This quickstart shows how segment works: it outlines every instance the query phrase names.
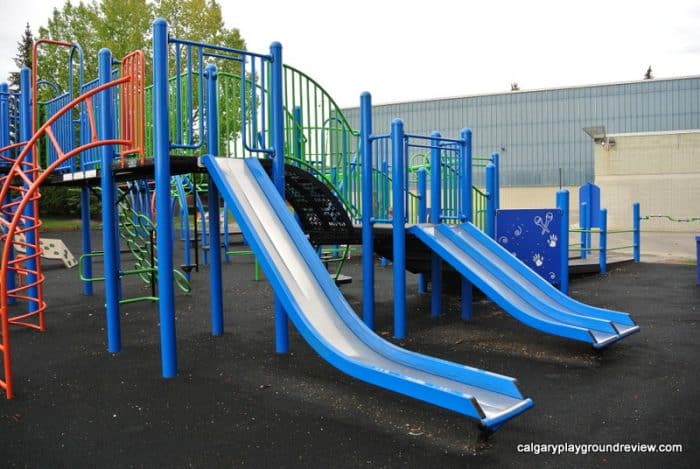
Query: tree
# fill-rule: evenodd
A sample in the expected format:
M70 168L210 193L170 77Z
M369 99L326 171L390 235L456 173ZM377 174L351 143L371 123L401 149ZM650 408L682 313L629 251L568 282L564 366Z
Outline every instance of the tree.
M149 60L151 53L150 41L152 20L157 16L166 18L173 36L245 50L246 45L238 29L224 27L220 4L215 0L156 0L152 2L145 0L92 0L88 3L81 1L76 5L68 0L61 9L55 8L46 25L39 28L39 37L80 44L83 52L86 81L93 79L97 76L97 53L102 46L109 48L116 60L135 50L143 50ZM66 89L68 75L67 70L68 50L53 46L42 47L39 63L39 77L57 83L62 89Z
M18 70L25 66L31 68L32 66L32 53L34 38L29 23L27 23L23 34L20 40L17 44L17 54L14 59L13 59ZM19 70L15 72L11 72L9 76L9 84L11 90L15 91L19 90L20 76Z
M244 50L246 45L237 28L227 28L224 24L220 4L215 0L92 0L75 4L68 0L61 9L54 10L46 25L39 29L39 37L76 43L81 46L84 58L85 82L97 77L97 54L100 48L106 47L111 50L115 59L120 59L130 52L140 49L146 54L146 67L150 67L152 53L150 44L152 20L157 16L165 18L174 37L186 38L190 40L215 44ZM58 85L62 93L70 86L68 78L68 49L48 45L40 49L39 68L39 78ZM221 127L235 130L229 134L235 133L240 126L240 112L235 104L236 112L222 109L222 119L228 124ZM232 61L218 62L220 72L240 73L238 64ZM39 102L54 97L53 89L44 86L40 91ZM74 77L78 77L77 62L74 66ZM74 78L73 94L77 96L76 82ZM145 75L150 82L152 74L148 71ZM171 73L174 72L174 61L171 59Z
M156 16L164 18L168 22L169 30L172 36L198 42L218 45L240 50L246 50L246 44L237 28L226 28L223 19L220 4L215 0L156 0L154 8ZM224 145L238 136L241 126L240 100L238 96L229 96L228 100L222 100L219 108L220 140ZM232 81L239 83L241 73L240 64L230 60L213 60L209 57L206 61L216 63L218 70L220 83L226 79L229 83L228 89L239 89L239 84L230 87ZM176 74L174 60L170 60L170 76ZM186 63L186 52L184 47L181 51L182 64ZM196 109L198 97L195 92L194 100ZM195 109L194 120L200 118ZM255 80L248 75L247 80ZM248 100L248 110L252 106Z
M96 36L99 40L99 47L109 48L115 58L119 59L136 50L148 50L151 24L153 16L153 5L144 0L102 0L98 7L99 11L95 26Z
M239 30L235 28L231 29L225 27L220 6L216 0L156 0L154 9L157 16L164 18L168 23L173 36L200 42L215 44L245 50L245 42L240 35Z

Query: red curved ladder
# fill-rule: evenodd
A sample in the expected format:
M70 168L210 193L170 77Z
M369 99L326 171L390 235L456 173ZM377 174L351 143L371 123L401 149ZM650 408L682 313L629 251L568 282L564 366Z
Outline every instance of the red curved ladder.
M39 187L53 171L68 160L87 150L106 145L117 145L122 147L122 158L128 154L139 154L143 161L144 137L143 125L144 119L144 66L143 53L138 51L125 58L121 78L97 87L74 99L44 123L28 141L0 149L0 155L13 148L23 148L5 176L1 177L0 201L5 201L7 194L15 194L14 200L0 206L0 210L7 218L0 218L3 229L0 238L2 253L0 265L0 350L3 363L2 370L4 375L0 380L0 389L4 390L8 400L13 397L9 326L20 326L41 330L45 328L44 313L47 307L43 297L44 276L41 267L41 250L39 236L40 220L38 216ZM127 118L121 120L121 138L105 140L99 138L92 102L94 96L104 90L120 86L121 92L120 113ZM83 104L88 114L90 138L89 142L67 152L63 151L52 129L52 125L62 116ZM32 152L38 152L38 143L45 136L57 152L58 158L43 171L34 161L25 161ZM13 313L10 309L10 298L24 301L31 306L29 312ZM17 287L9 290L5 280L9 275L16 275L19 281ZM18 252L12 260L10 255L18 244L24 247L24 253ZM24 234L24 241L19 240L19 234Z

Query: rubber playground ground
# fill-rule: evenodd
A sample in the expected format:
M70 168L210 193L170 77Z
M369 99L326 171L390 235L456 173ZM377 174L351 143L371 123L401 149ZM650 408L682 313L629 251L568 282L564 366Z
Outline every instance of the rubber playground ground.
M96 284L94 297L83 297L77 272L46 261L47 332L15 330L12 339L16 398L0 402L0 466L7 467L56 468L97 467L321 467L532 467L697 467L700 420L700 379L698 325L700 286L695 285L695 264L665 262L657 255L645 261L643 248L642 263L613 267L607 276L593 275L571 279L570 295L592 305L630 312L642 331L600 352L580 343L540 333L519 323L485 299L476 300L473 321L460 322L458 297L445 297L446 314L437 319L429 318L429 296L416 294L415 278L409 274L409 338L398 344L415 351L518 378L523 393L536 405L485 440L474 420L352 379L326 364L294 331L289 356L273 353L272 291L266 281L254 282L252 258L236 255L224 268L225 334L219 338L210 336L208 269L193 274L193 292L176 295L179 377L169 380L161 379L157 311L152 303L127 304L121 307L123 351L115 355L105 351L103 286ZM391 267L376 268L378 332L391 340ZM357 312L361 310L360 258L354 257L345 269L356 281L341 288ZM151 290L134 277L123 280L123 297L146 296ZM633 446L638 445L682 445L682 452L652 453ZM79 231L50 236L62 238L75 254L79 251ZM93 232L94 248L99 249L101 233Z

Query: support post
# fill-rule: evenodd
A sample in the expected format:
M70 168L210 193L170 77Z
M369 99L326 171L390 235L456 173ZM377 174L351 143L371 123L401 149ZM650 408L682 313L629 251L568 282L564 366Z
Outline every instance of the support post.
M281 197L285 199L284 168L285 170L284 135L283 83L283 66L282 47L279 42L274 42L269 49L272 57L270 93L271 101L271 126L272 146L274 153L272 175L274 184ZM287 353L289 349L288 317L277 295L275 295L274 304L275 326L275 348L277 353Z
M604 208L600 210L599 245L599 268L601 274L605 274L607 270L607 210Z
M462 175L461 190L462 222L472 222L472 133L471 129L465 128L460 133L460 138L463 142L460 148L461 166L460 171Z
M389 167L388 160L384 159L381 163L381 175L378 179L379 183L381 184L379 189L381 193L382 206L378 207L378 213L382 216L390 213L390 203L389 176ZM385 267L389 265L389 259L382 257L380 259L380 266Z
M92 275L91 236L90 198L90 192L89 187L85 186L81 188L81 194L80 198L81 204L81 240L83 257L82 260L82 270L86 278L90 279L94 276ZM83 283L83 294L90 297L93 293L93 284L91 280L85 280Z
M373 222L373 211L372 196L373 192L372 181L372 149L371 145L372 123L371 96L367 91L361 94L360 103L361 163L361 180L362 260L363 302L363 320L370 329L374 329L374 304L375 300L374 281L374 253Z
M223 301L220 227L219 192L213 179L209 176L208 186L209 232L210 260L211 318L212 335L217 336L223 334ZM207 80L207 97L206 101L207 109L206 115L207 147L208 153L216 157L219 152L218 111L217 88L217 67L213 63L206 67L205 76Z
M296 105L293 109L293 114L294 124L293 133L294 157L300 160L304 160L303 149L304 149L303 140L303 134L302 127L303 123L302 118L302 110L301 106Z
M418 204L418 221L421 225L427 222L427 173L425 168L420 168L417 172L417 182ZM418 290L419 294L423 294L427 292L425 274L421 272L417 276Z
M568 268L569 240L569 220L570 216L569 201L569 191L566 189L562 189L556 192L556 206L562 211L560 227L559 240L561 252L560 257L560 289L563 293L568 294L569 273Z
M406 235L405 228L405 194L404 179L405 163L404 146L405 142L404 133L404 123L399 119L393 119L391 127L392 157L392 201L393 213L392 220L393 254L393 285L394 307L394 338L399 339L406 338L406 278L405 239Z
M121 351L121 340L119 298L119 262L117 258L118 246L116 216L115 186L112 169L112 165L114 157L114 148L110 145L100 146L101 160L101 191L102 213L102 233L103 241L107 339L109 352L114 353ZM100 139L105 140L114 138L112 88L101 91L99 98L99 131ZM104 48L99 51L98 58L98 84L103 85L111 81L112 54L109 50Z
M487 196L486 207L486 219L485 224L486 234L492 238L495 238L495 230L496 202L497 195L495 171L496 167L493 163L488 163L485 168L485 180Z
M500 209L500 158L499 153L495 152L491 156L491 161L495 167L494 172L495 179L494 183L495 191L494 189L495 199L495 210Z
M441 223L441 211L442 183L441 178L442 172L440 142L441 134L436 131L431 133L430 155L431 175L431 196L430 219L432 224L437 225ZM434 251L431 255L431 316L436 317L440 315L442 310L442 260Z
M7 83L2 83L0 86L0 149L10 145L10 117L9 94L9 87ZM8 269L7 276L4 280L8 291L16 289L16 278L14 272ZM8 205L11 201L11 195L8 193L4 201L2 201L3 205ZM9 250L9 257L8 261L11 262L14 258L14 247ZM8 304L15 304L15 297L8 297ZM2 216L9 222L9 216L4 214ZM4 156L9 157L9 154Z
M0 83L0 148L10 145L10 123L9 100L9 88L8 84L3 82L4 83Z
M640 247L641 243L640 224L641 220L640 211L640 206L639 202L634 202L633 207L633 246L634 244L633 253L633 258L635 263L640 262Z
M31 83L30 78L31 72L29 68L25 67L20 70L20 141L25 142L31 140L33 129L32 123L31 96ZM25 232L25 240L28 245L26 248L27 264L27 269L33 272L37 272L40 261L39 257L33 257L36 251L33 246L37 244L38 231L36 228ZM24 215L28 218L32 218L35 216L38 203L34 201L27 204L24 210ZM24 161L29 165L35 165L37 156L33 150L30 149ZM28 313L35 313L39 308L40 304L35 301L28 301ZM39 298L39 289L35 286L28 289L28 296L32 298ZM37 285L37 274L28 274L26 279L28 284ZM43 320L43 313L40 313L39 319L40 329L44 331ZM35 178L33 171L29 176L30 182ZM28 187L27 182L24 187Z
M580 241L581 241L580 255L581 259L586 259L588 254L589 242L588 232L590 229L590 208L587 202L580 203L581 212L579 217L581 222L579 223L581 231Z
M467 223L472 222L473 218L472 195L473 190L472 177L472 133L471 129L465 128L460 133L460 138L463 142L460 147L461 173L462 177L461 188L462 223ZM472 310L473 292L471 283L464 277L461 278L461 319L466 320L471 319L472 315Z
M162 19L156 19L153 23L153 112L155 183L156 227L158 262L157 274L159 299L158 303L160 327L162 374L165 378L175 377L177 373L177 359L174 296L172 224L172 217L170 199L170 182L171 177L169 153L170 146L169 137L168 92L169 88L168 77L168 41L167 22Z

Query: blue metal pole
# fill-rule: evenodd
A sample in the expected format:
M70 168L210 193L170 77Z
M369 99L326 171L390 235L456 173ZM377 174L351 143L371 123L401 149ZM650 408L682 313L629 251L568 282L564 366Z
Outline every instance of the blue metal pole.
M500 209L500 158L499 153L495 152L491 154L491 160L495 168L494 173L495 179L494 183L495 191L494 189L495 199L495 208L496 210Z
M168 94L168 41L167 22L162 19L156 19L153 23L153 110L156 220L158 263L157 275L158 283L158 302L160 326L162 376L166 378L176 377L177 371L177 359L174 296L172 224L172 217L170 201L170 177L171 179L169 152L170 147L169 136Z
M0 148L10 145L10 123L9 100L9 87L7 83L0 83Z
M440 142L441 134L435 130L431 135L430 163L431 167L431 195L430 220L432 224L437 225L441 223L441 208L442 186L441 176L442 172ZM436 317L440 315L442 310L442 262L440 257L435 253L431 253L431 316Z
M633 253L633 258L635 263L640 262L640 242L641 238L640 233L640 224L641 220L640 211L640 205L638 202L634 202L633 207L633 246L634 244Z
M603 274L607 272L607 258L606 260L607 252L607 210L603 208L600 211L600 224L599 231L600 229L599 248L599 265L600 273Z
M0 148L10 145L10 119L9 96L9 87L7 83L2 83L0 86ZM16 289L16 278L14 273L8 270L6 278L4 280L8 291ZM6 205L9 204L12 198L9 192L2 204ZM9 261L14 260L14 247L9 250ZM15 298L11 296L8 300L8 304L15 304ZM2 214L5 220L9 221L9 215ZM8 153L6 156L10 156Z
M422 224L427 223L427 172L425 168L420 168L417 172L417 191L419 199L418 208L418 222ZM425 274L421 272L417 274L418 291L421 295L427 292Z
M101 178L102 226L104 261L105 293L106 299L106 323L108 351L113 353L121 351L121 339L119 303L119 262L117 258L118 246L116 216L115 185L113 177L112 166L114 155L114 147L110 145L100 146L101 162ZM112 88L100 92L99 98L99 134L101 140L114 139ZM112 55L109 50L104 48L99 51L98 58L98 84L102 85L111 82Z
M224 261L229 264L230 260L230 257L228 253L230 249L230 244L229 221L229 212L227 204L224 199L223 205L224 239Z
M381 186L381 199L383 203L382 207L379 208L379 212L380 216L387 216L389 212L389 176L388 178L389 171L389 167L388 160L384 159L381 163L381 176L379 179ZM384 267L389 265L389 260L384 257L380 257L380 265Z
M21 91L20 102L20 140L25 142L31 139L32 135L32 126L31 95L30 68L24 67L20 72L20 87ZM25 240L29 246L26 247L26 256L30 257L27 261L27 268L31 271L36 272L38 264L37 257L32 257L37 251L31 246L36 244L37 229L26 231ZM27 218L31 218L35 216L34 209L35 203L33 202L28 204L24 210L24 214ZM26 164L33 164L35 160L38 156L34 154L34 150L30 150L25 159ZM31 300L28 304L28 312L32 313L37 311L39 307L39 303ZM38 289L36 286L28 289L28 296L34 298L38 298ZM37 284L37 274L29 274L26 281L30 284ZM30 180L34 179L33 173L29 175Z
M84 255L82 262L82 270L86 278L92 278L92 265L91 246L91 229L90 206L90 192L88 187L81 187L81 229L82 251ZM83 283L83 294L90 297L93 293L93 284L91 280L85 280Z
M210 256L211 310L212 332L215 336L223 334L223 299L221 253L220 247L219 192L211 176L208 182L209 233L211 257ZM205 76L207 80L207 110L206 114L207 120L206 124L207 130L207 149L210 155L218 156L219 139L218 124L217 79L217 67L213 63L206 67Z
M294 129L293 128L294 150L294 156L300 160L304 160L303 149L302 115L302 111L301 106L296 105L293 109Z
M492 163L488 163L485 169L485 180L487 196L486 207L486 217L485 224L486 234L492 238L495 238L495 222L497 197L496 179L495 172L496 166Z
M590 216L588 202L584 202L580 204L581 213L580 214L581 241L580 257L585 260L587 257L589 245L588 242L587 230L590 230Z
M472 222L473 218L472 213L472 145L472 133L471 129L465 128L460 133L460 138L464 141L460 148L462 181L461 182L461 195L462 217L462 222ZM464 321L472 318L472 300L473 298L472 285L466 278L462 277L461 282L461 293L462 297L461 304L461 317Z
M569 192L565 189L560 189L556 195L556 206L562 211L559 237L560 253L560 289L563 293L568 294L568 282L569 278L568 269L569 239L569 221L570 215L569 210Z
M274 184L282 198L285 198L284 170L284 120L283 97L283 68L282 47L279 42L274 42L269 49L272 57L270 92L272 145L274 153L272 176ZM287 353L289 349L288 317L276 295L274 302L275 326L275 347L277 353Z
M471 129L466 128L461 131L460 136L464 143L460 147L461 153L461 167L462 181L461 196L462 214L463 222L472 222L472 133Z
M372 133L372 121L371 94L363 91L360 100L361 168L361 194L362 246L363 317L365 323L369 328L374 329L374 304L375 300L374 281L374 244L372 220L373 215L372 192L372 151L370 138Z
M406 338L406 276L405 269L406 265L405 250L405 199L404 174L405 168L404 145L404 129L403 122L399 119L393 119L391 127L392 155L392 205L393 209L392 224L393 248L393 283L394 305L394 338L399 339Z

